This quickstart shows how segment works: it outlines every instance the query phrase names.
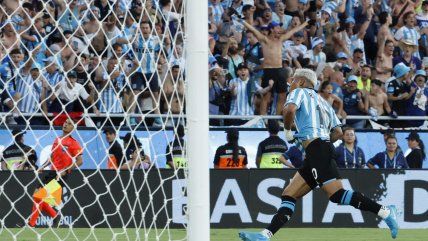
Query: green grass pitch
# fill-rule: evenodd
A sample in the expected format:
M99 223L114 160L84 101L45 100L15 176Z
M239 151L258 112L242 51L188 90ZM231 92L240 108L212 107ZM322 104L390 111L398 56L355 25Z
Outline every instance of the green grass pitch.
M146 240L144 231L140 231L138 236L135 229L127 229L127 236L122 229L107 229L101 228L92 230L85 228L76 228L72 230L67 228L51 229L30 229L26 228L22 229L10 229L0 228L0 240L3 241L15 240L20 241L37 241L35 240L50 241L58 240L67 241L93 241L97 240L104 241L110 240L125 241L129 240L156 241L156 231L151 229ZM389 230L385 229L367 228L282 228L271 241L366 241L381 241L394 240L390 237ZM396 241L417 241L428 240L428 229L408 229L404 230L400 230ZM239 229L211 229L211 241L239 241L238 235ZM185 240L186 234L184 230L178 229L172 229L170 230L158 230L158 236L160 241L172 241ZM260 231L260 229L252 229L251 231Z

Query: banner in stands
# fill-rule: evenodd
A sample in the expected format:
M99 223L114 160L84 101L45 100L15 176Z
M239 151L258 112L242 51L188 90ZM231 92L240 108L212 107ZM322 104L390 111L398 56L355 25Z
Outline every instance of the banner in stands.
M151 223L155 213L157 225L164 227L168 221L170 227L182 228L185 222L186 198L183 194L185 184L182 173L176 178L172 170L151 170L148 174L142 171L130 172L123 172L117 177L116 171L93 171L73 172L68 178L61 205L61 212L64 218L62 224L73 224L73 227L110 227L115 228L140 226L143 221ZM283 187L290 182L295 170L262 169L258 170L211 170L211 228L263 228L270 221L281 201L280 197ZM368 197L382 204L396 204L400 210L399 223L402 228L426 228L428 224L428 170L401 171L357 170L341 170L345 189L358 190ZM320 189L315 189L296 204L296 211L288 225L292 227L378 227L387 228L383 221L371 213L359 211L350 206L340 206L330 202ZM13 227L24 218L28 218L31 212L32 204L30 195L38 183L33 172L21 171L13 172L5 171L0 173L0 222L9 227ZM46 225L52 220L42 215L37 223L38 227ZM165 181L160 187L161 179Z
M77 139L84 149L84 163L80 168L87 169L107 169L107 164L106 159L108 151L108 145L105 140L104 133L93 130L78 130L71 135ZM147 153L160 169L166 166L165 155L167 144L173 140L173 131L167 131L163 132L155 131L136 131L135 133L142 143L145 153ZM61 130L32 130L25 133L25 144L34 147L39 157L39 165L47 160L51 152L51 148L55 138L61 135ZM258 144L269 136L266 130L254 130L242 129L240 132L239 144L246 148L248 156L248 167L255 167L255 158L257 151ZM382 135L378 132L357 132L358 145L365 152L366 161L379 152L385 150L385 146ZM210 160L209 158L210 167L213 167L213 161L216 149L220 146L226 143L226 135L224 131L216 130L210 130ZM12 143L13 139L10 131L2 129L0 132L0 147L0 152ZM397 132L396 134L399 146L405 151L408 150L406 138L409 132ZM428 132L420 132L421 140L428 140ZM125 136L126 131L120 131L117 136L119 143L123 144L119 136ZM428 168L428 160L423 163L424 168ZM283 134L280 133L279 137L283 138Z

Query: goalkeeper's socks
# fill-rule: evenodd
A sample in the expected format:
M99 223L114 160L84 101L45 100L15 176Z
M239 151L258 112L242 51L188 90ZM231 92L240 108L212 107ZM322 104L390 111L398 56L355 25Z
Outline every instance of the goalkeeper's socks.
M57 212L48 204L45 202L41 202L40 206L41 206L40 210L43 211L45 211L50 217L55 218L57 216Z
M271 223L267 229L268 230L270 231L272 235L276 233L287 221L289 221L293 213L294 213L295 205L296 200L293 198L289 196L282 196L282 202L280 207L277 212L274 216L271 222Z
M33 203L32 214L30 218L29 225L32 227L34 227L39 216L40 216L41 206L40 208L40 203L39 203L35 201Z

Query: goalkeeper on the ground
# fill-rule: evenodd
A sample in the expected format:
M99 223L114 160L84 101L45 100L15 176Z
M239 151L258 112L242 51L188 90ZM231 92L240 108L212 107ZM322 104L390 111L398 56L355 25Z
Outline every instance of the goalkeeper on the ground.
M54 219L54 225L58 225L60 221L61 217L51 205L56 206L60 205L62 194L62 188L65 184L64 182L72 170L80 166L83 162L82 149L80 144L71 135L75 128L75 122L70 118L63 123L63 132L62 136L56 138L52 147L51 157L39 168L39 173L44 172L44 177L43 184L38 186L34 192L33 199L33 205L32 214L28 224L33 227L35 226L41 211L45 211L48 215ZM43 172L43 169L48 166L51 166L51 170Z

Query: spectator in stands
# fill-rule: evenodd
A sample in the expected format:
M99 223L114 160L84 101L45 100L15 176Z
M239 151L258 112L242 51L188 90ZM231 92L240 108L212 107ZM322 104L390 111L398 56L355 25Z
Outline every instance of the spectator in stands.
M287 152L283 153L280 157L280 162L285 163L287 163L286 166L290 168L301 168L303 165L304 154L300 151L298 147L294 145L289 148Z
M405 110L407 116L417 116L422 117L427 115L428 95L428 89L426 86L426 81L427 79L425 70L417 70L410 85L410 90L409 97L406 102L406 106ZM423 126L424 120L408 120L408 125L411 127L418 127Z
M165 113L179 114L182 113L184 104L184 87L183 72L182 74L183 69L181 69L179 65L173 65L170 71L167 75L162 85L164 95L161 97L164 97L164 104L162 107L162 112ZM177 125L177 123L172 123L173 127ZM150 92L147 91L146 95L150 95ZM174 120L171 121L175 122Z
M316 67L321 64L325 64L326 62L326 56L323 50L324 41L321 38L315 37L311 40L311 45L312 49L307 51L304 57L305 58L309 58L314 67Z
M224 145L218 147L214 159L214 168L246 168L247 164L248 164L247 155L245 148L241 146L240 147L238 143L239 137L239 131L235 128L231 128L226 131L227 135L227 143Z
M343 99L343 90L342 90L344 83L344 76L343 72L340 71L336 71L331 74L329 78L329 81L333 88L333 92L332 93L339 97L341 99Z
M424 142L421 140L419 134L415 131L410 132L410 133L408 137L406 137L409 149L411 150L409 154L406 156L406 160L408 164L409 168L422 168L426 155Z
M413 42L412 41L407 39L404 39L398 42L401 50L401 54L393 58L393 65L395 66L400 63L402 63L409 67L414 71L421 69L421 61L418 57L414 56L417 51L417 45Z
M387 85L386 92L388 96L388 99L391 103L392 110L394 110L397 114L399 116L405 115L405 110L406 100L410 98L410 94L406 86L410 84L411 80L410 79L410 73L411 68L407 66L403 63L398 63L394 68L394 79L389 81ZM407 121L391 121L391 127L407 127Z
M378 153L367 162L367 166L371 169L377 169L375 168L384 169L403 169L408 168L407 162L402 152L398 150L397 140L395 136L388 136L386 140L386 150Z
M141 169L146 170L150 168L152 164L149 156L145 154L141 141L134 135L134 134L128 133L123 137L120 138L123 139L123 144L125 152L125 158L126 162L122 165L121 169Z
M183 125L179 124L177 127L174 131L174 140L167 145L165 155L166 153L166 167L169 168L175 169L186 168L187 166L187 161L185 157L186 143L185 145L184 137L185 133Z
M289 149L285 141L278 136L278 134L280 127L277 120L268 120L267 128L269 133L269 137L259 143L256 156L256 164L257 168L283 168L283 164L284 165L291 167L289 162L281 162L279 157Z
M378 39L379 46L378 49L376 65L376 74L377 72L376 78L380 80L384 83L392 76L393 68L393 59L394 45L393 41L389 40L382 36L382 37Z
M79 119L81 118L83 113L76 113L74 110L75 105L75 101L78 100L79 96L83 99L88 102L96 115L99 116L99 112L94 102L94 88L89 95L81 84L76 83L77 79L77 75L75 71L71 70L67 75L66 80L60 82L55 90L49 98L52 103L49 111L54 113L54 125L62 125L66 119L70 116Z
M415 29L416 21L414 9L413 11L409 11L404 13L403 16L403 22L404 26L401 27L395 32L394 37L397 41L401 41L405 43L407 44L405 45L413 46L413 52L415 53L415 57L419 58L418 47L418 42L420 38L420 34L416 28ZM403 49L401 50L407 52L407 50ZM420 67L416 69L420 69Z
M283 69L282 60L282 45L285 40L287 40L296 33L304 29L308 23L306 22L300 25L294 27L284 34L281 34L281 29L278 23L273 22L265 29L269 32L267 36L263 34L247 22L243 21L244 26L250 31L254 33L262 46L264 59L263 63L264 73L261 86L264 88L269 85L270 80L274 80L274 86L273 91L265 93L262 98L262 102L260 106L260 114L264 116L267 112L267 109L272 96L270 92L276 92L278 95L278 99L275 114L281 114L286 98L287 86L287 82L288 77Z
M253 78L250 75L248 67L245 63L241 63L237 68L237 73L238 77L231 80L229 84L229 88L232 97L230 111L229 115L240 115L249 116L254 115L254 94L258 93L262 95L271 90L275 81L271 80L269 82L269 86L264 88L260 87L257 81ZM233 125L241 125L248 121L244 120L231 120L229 123Z
M319 92L320 96L326 100L335 110L338 117L339 118L346 118L346 114L343 109L343 101L339 97L334 94L333 93L333 86L327 81L323 81L325 82L322 82L319 88Z
M362 149L357 146L357 140L354 128L350 127L343 128L343 132L342 143L335 149L336 155L336 163L338 168L364 168L366 164L365 155Z
M286 15L284 11L285 9L285 5L284 3L280 1L276 1L275 4L274 12L272 14L272 21L282 24L282 28L285 30L287 30L289 25L290 25L292 18L292 16L288 15Z
M363 52L363 56L362 63L367 64L364 49L365 49L364 42L363 40L366 34L366 32L372 20L374 13L372 6L368 7L365 12L366 13L364 22L360 27L357 33L354 33L355 26L356 22L354 18L350 15L346 20L346 27L344 32L341 36L342 41L344 41L347 49L352 53L355 49L360 48Z
M151 94L153 103L153 110L155 114L160 114L159 107L159 94L160 86L158 76L156 72L157 68L156 53L160 51L160 41L156 35L152 35L152 26L150 22L140 22L140 28L141 34L138 34L133 44L133 50L136 54L136 59L140 62L139 67L135 73L131 77L130 82L131 93L128 102L130 104L127 112L131 114L134 113L139 95L144 91L147 87ZM159 125L163 124L160 118L155 118L155 124ZM131 117L130 122L131 125L136 124L136 119ZM167 48L167 46L163 46L163 48Z
M125 160L123 156L123 152L122 148L116 139L116 130L112 127L109 127L105 128L103 132L104 132L108 146L107 168L108 169L120 169L123 165L125 161Z
M370 92L366 97L364 100L365 110L366 113L370 114L373 120L377 121L379 116L384 116L382 115L388 114L393 118L397 118L397 114L391 108L388 102L388 98L387 96L381 88L383 83L379 80L378 79L374 79L371 83L371 87Z
M129 103L124 100L127 94L125 89L128 88L128 84L126 80L138 67L138 63L136 59L134 59L133 68L127 71L123 70L126 68L123 62L119 63L116 57L112 56L108 61L107 67L102 76L102 80L97 82L99 97L99 108L100 112L105 113L124 113L124 109L129 108Z
M209 76L210 77L209 84L209 98L210 102L209 109L210 115L228 115L229 113L231 100L229 87L226 84L226 78L224 73L222 69L216 64L210 71ZM224 120L214 119L210 119L210 125L223 125L220 123Z
M37 154L35 150L29 146L24 144L24 135L27 132L20 129L14 129L12 132L12 136L14 143L6 148L2 153L0 161L2 170L36 170L37 168L36 161L37 163Z
M44 104L47 100L46 96L48 87L47 81L43 79L38 68L32 68L30 72L25 75L20 77L18 81L18 86L17 88L19 93L22 93L20 98L17 103L18 108L21 114L25 114L16 119L19 124L24 124L28 123L35 124L45 124L48 112L45 104ZM28 114L33 114L35 113L43 113L44 117L36 117Z
M371 85L371 66L370 66L366 64L366 65L361 66L361 71L360 75L357 79L357 87L361 92L363 94L363 98L364 98L369 94Z
M60 16L57 20L62 30L63 31L67 31L66 30L74 32L77 28L79 25L79 21L81 12L86 9L87 5L85 4L78 4L78 0L69 0L65 1L55 0L55 7L57 12L57 16Z
M263 70L262 66L263 58L263 52L262 47L258 40L252 32L248 31L246 33L246 37L248 41L248 43L245 47L245 60L248 66L250 71L256 79L261 79L263 75Z
M362 93L357 88L357 78L354 74L348 77L346 84L346 87L343 91L343 109L346 115L364 115L364 102L362 98ZM365 120L347 120L346 123L351 126L355 129L363 129L365 124Z

